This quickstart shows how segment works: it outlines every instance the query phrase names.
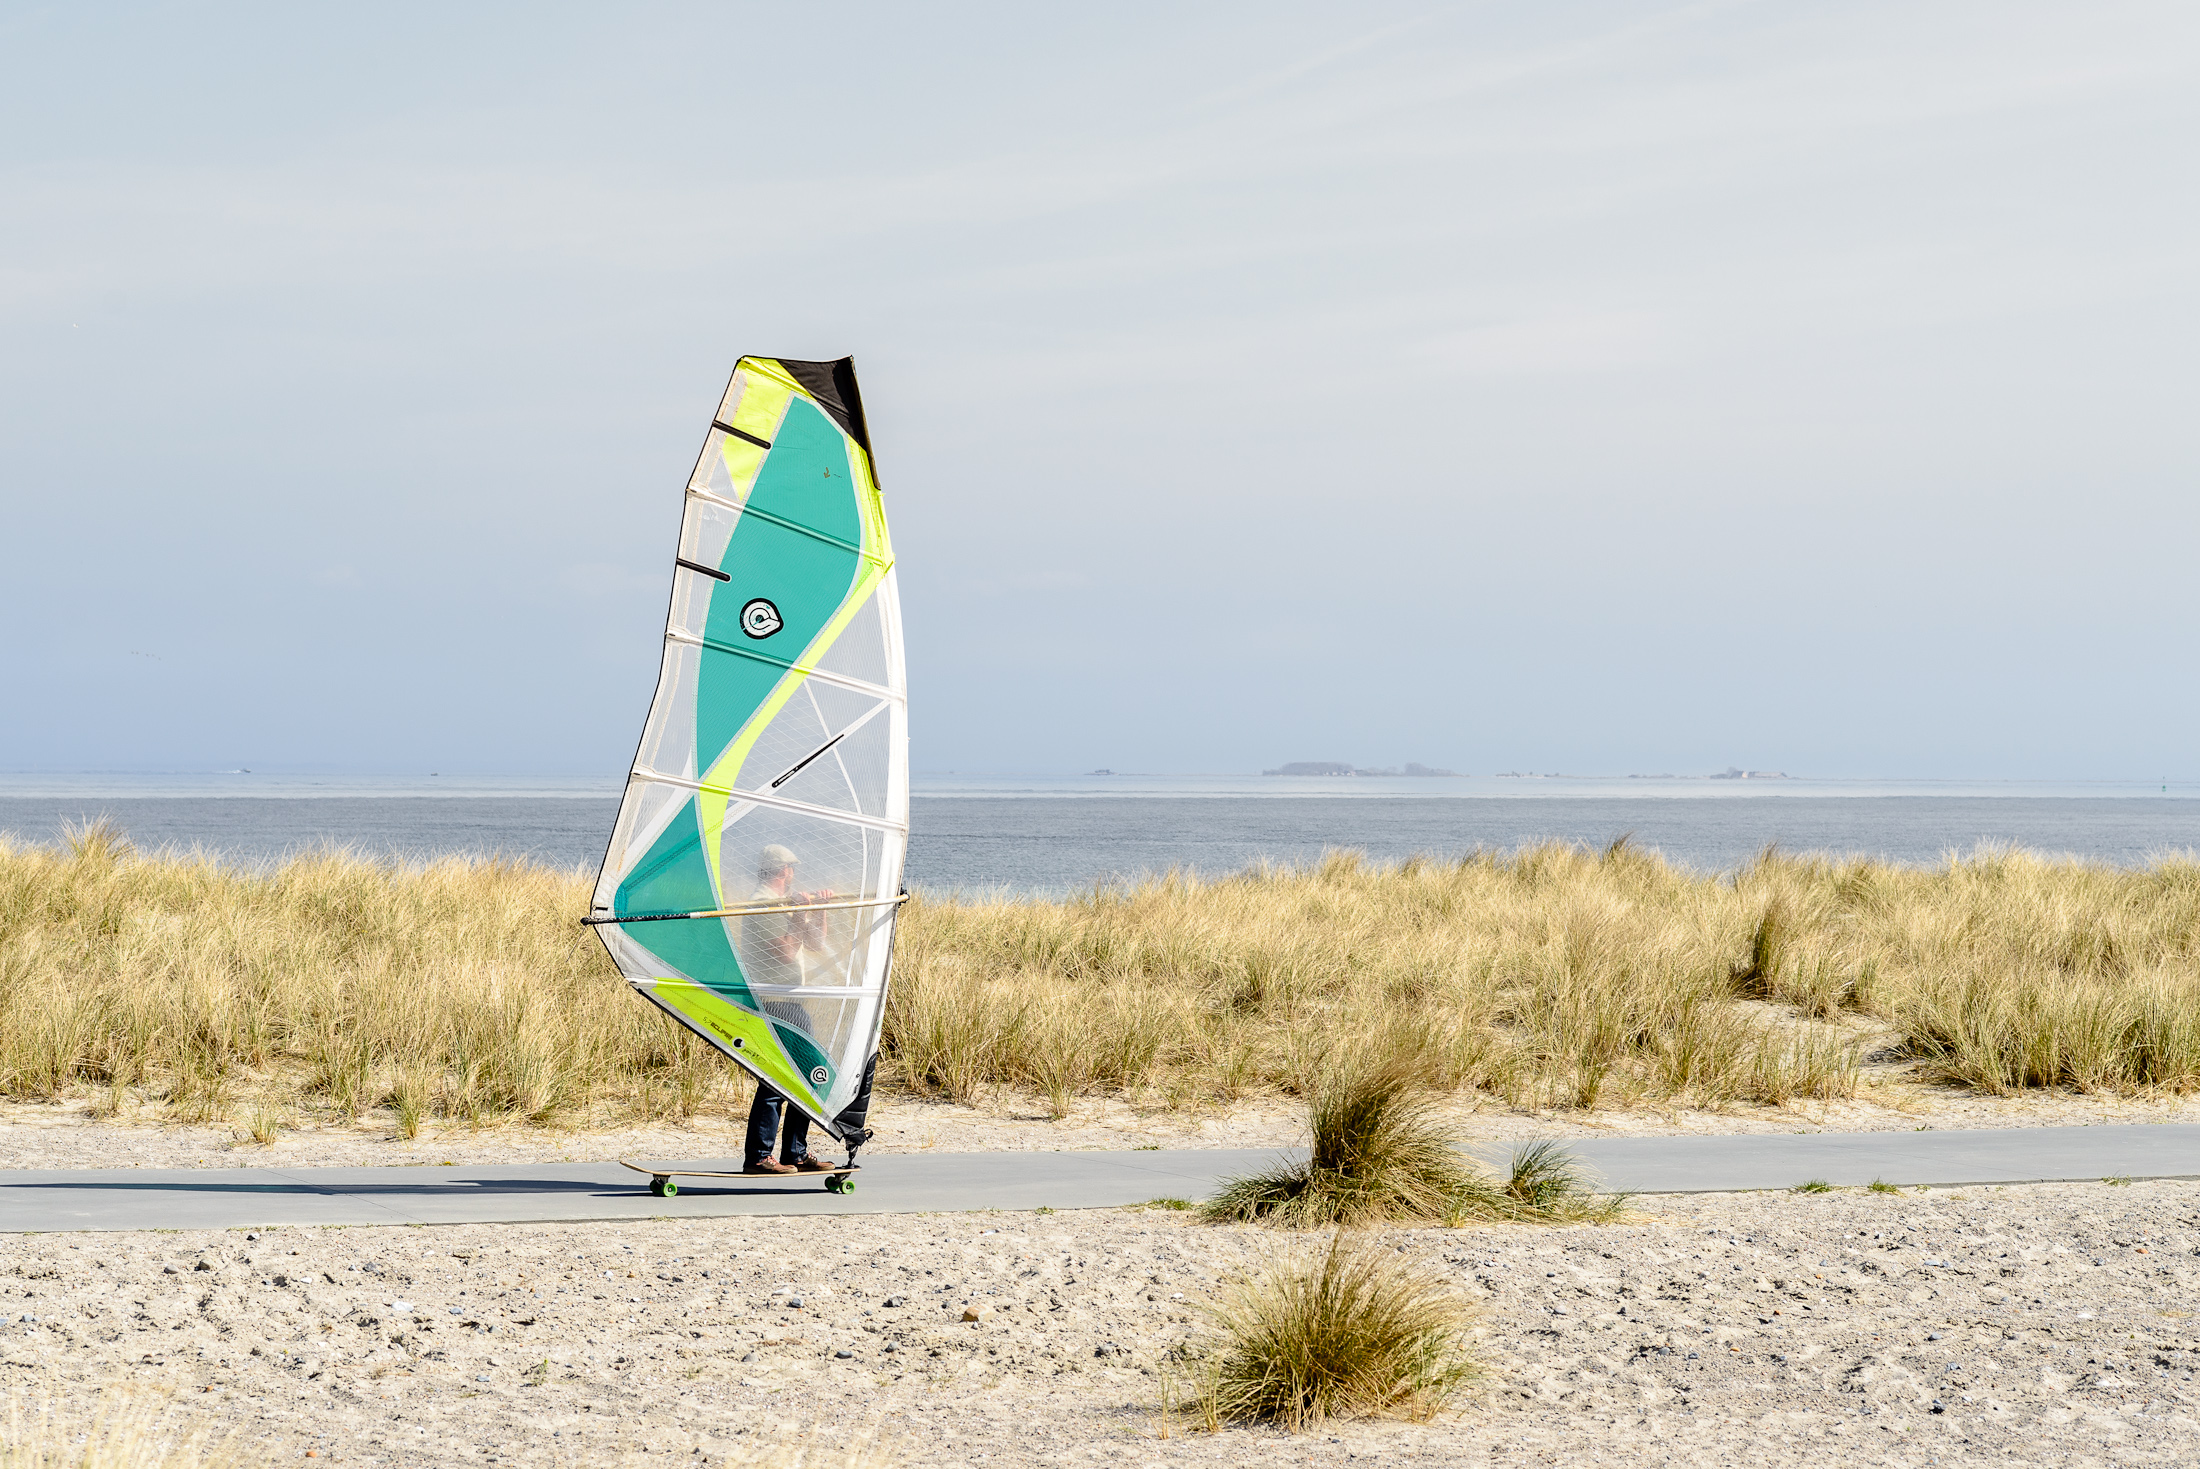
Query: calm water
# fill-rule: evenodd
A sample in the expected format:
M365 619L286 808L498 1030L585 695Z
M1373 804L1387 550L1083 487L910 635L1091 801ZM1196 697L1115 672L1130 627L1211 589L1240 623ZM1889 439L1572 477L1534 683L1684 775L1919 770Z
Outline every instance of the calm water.
M2192 785L2045 787L1853 782L1261 780L1257 778L1131 777L1035 780L935 777L920 781L912 803L911 882L935 889L1053 891L1179 866L1213 875L1260 860L1307 861L1334 847L1356 847L1379 859L1512 847L1549 838L1601 846L1622 834L1706 872L1731 869L1767 844L1924 864L1989 841L2135 866L2164 851L2200 848L2200 789ZM505 853L560 867L595 868L616 809L615 787L588 780L182 777L0 777L0 830L20 841L49 841L63 822L109 815L142 847L198 847L253 866L317 844L339 843L369 854L415 860L450 853Z

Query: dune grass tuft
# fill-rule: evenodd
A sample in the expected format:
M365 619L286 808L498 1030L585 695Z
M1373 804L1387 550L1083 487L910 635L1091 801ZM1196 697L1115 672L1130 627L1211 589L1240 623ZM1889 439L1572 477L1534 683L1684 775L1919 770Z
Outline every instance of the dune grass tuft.
M1460 1223L1475 1219L1546 1223L1607 1223L1621 1218L1627 1211L1631 1195L1599 1192L1585 1167L1557 1140L1545 1139L1522 1145L1512 1152L1504 1180L1493 1199L1486 1192L1466 1195L1449 1222Z
M1228 1182L1204 1208L1212 1220L1259 1220L1297 1229L1391 1221L1437 1221L1451 1214L1465 1195L1491 1190L1457 1149L1424 1080L1409 1063L1394 1056L1361 1058L1331 1067L1316 1090L1310 1105L1311 1146L1305 1163L1284 1163L1262 1174Z
M1451 1124L1438 1112L1438 1099L1414 1067L1394 1056L1365 1051L1348 1054L1326 1073L1309 1106L1311 1145L1305 1162L1283 1162L1265 1172L1228 1181L1202 1210L1214 1222L1261 1222L1297 1229L1409 1222L1461 1224L1470 1221L1603 1222L1624 1211L1625 1197L1601 1197L1562 1145L1549 1140L1515 1149L1504 1179L1495 1179L1458 1149Z
M1298 1433L1333 1418L1383 1415L1425 1419L1444 1404L1476 1371L1465 1336L1474 1314L1445 1276L1369 1236L1339 1231L1319 1252L1290 1254L1259 1276L1242 1280L1210 1311L1212 1344L1193 1363L1195 1398L1210 1429L1229 1422L1267 1422Z

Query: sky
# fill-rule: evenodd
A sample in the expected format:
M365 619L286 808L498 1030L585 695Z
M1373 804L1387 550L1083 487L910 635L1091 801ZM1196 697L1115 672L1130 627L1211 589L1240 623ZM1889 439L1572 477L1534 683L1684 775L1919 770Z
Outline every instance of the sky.
M622 773L654 687L683 483L736 356L856 357L900 564L917 770L1247 772L1293 759L1600 773L1776 769L1819 775L2105 779L2197 774L2200 367L2200 8L2169 2L954 6L15 4L0 19L0 770Z

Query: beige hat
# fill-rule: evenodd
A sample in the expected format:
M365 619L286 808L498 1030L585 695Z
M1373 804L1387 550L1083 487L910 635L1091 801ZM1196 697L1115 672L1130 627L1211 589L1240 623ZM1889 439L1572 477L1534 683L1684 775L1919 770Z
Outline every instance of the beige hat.
M769 876L783 869L797 865L799 859L791 849L775 842L762 849L759 862L759 876Z

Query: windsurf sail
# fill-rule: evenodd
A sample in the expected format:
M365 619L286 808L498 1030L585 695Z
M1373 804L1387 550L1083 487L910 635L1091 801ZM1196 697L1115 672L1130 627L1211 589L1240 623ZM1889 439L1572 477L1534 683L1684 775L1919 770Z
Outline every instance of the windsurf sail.
M634 989L841 1137L836 1119L856 1096L879 1039L901 888L908 810L906 686L894 564L852 359L819 363L743 356L736 365L687 486L659 682L587 918Z

